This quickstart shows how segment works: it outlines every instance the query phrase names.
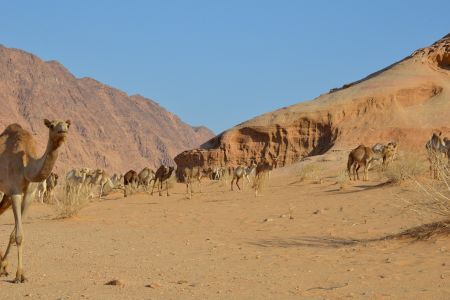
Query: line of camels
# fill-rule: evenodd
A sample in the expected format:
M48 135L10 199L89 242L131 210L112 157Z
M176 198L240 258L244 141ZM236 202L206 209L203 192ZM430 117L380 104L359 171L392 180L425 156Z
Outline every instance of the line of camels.
M24 239L22 221L37 192L40 199L52 193L58 181L58 175L52 172L58 157L58 150L64 144L71 124L69 120L51 120L44 119L44 125L48 128L49 132L47 147L43 155L38 157L32 135L18 124L10 124L0 135L0 215L12 206L15 223L5 253L0 252L0 276L8 276L7 267L7 260L11 247L15 244L17 248L18 261L16 275L13 282L21 283L26 281L23 266L23 245ZM162 195L163 183L166 183L166 192L169 197L168 180L174 172L175 167L162 165L155 173L149 168L145 168L139 173L131 170L123 175L115 174L110 178L102 169L92 170L87 168L70 170L66 175L66 183L78 185L100 185L100 198L105 188L119 186L123 181L124 198L128 195L127 188L143 186L147 191L153 181L151 195L157 184L159 195ZM368 172L371 164L378 159L383 159L383 164L387 164L394 159L397 151L397 145L394 141L386 145L378 144L371 148L360 145L349 153L347 168L350 178L353 173L353 179L359 179L358 169L364 167L364 180L368 180ZM264 174L269 174L274 167L273 163L264 160L258 163L253 162L248 166L240 166L227 170L232 174L231 187L232 191L234 183L240 190L239 181L245 179L250 183L249 175L254 174L256 178ZM202 177L208 177L219 180L227 171L223 168L210 169L206 170L199 167L183 168L182 173L186 187L186 192L191 198L192 192L192 183L196 181L200 182ZM442 139L441 134L434 134L426 145L427 150L449 158L450 150L450 143L447 138Z

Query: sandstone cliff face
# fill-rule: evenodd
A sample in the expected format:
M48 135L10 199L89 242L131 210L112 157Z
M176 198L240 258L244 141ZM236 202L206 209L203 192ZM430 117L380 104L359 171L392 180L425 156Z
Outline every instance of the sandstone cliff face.
M259 116L228 130L208 141L199 148L181 153L174 159L179 167L198 165L207 167L224 166L234 166L248 162L252 159L260 160L264 157L278 166L291 164L306 156L321 154L331 149L346 150L351 149L362 143L369 145L379 142L397 141L402 149L422 149L432 130L441 130L446 134L450 134L450 124L447 114L450 108L450 34L431 46L418 50L405 59L361 80L331 91L311 101L301 103Z
M145 166L156 167L161 163L173 164L172 158L181 151L198 146L214 135L205 127L194 128L182 122L178 117L159 106L156 102L137 95L129 96L125 93L89 78L77 79L58 62L45 62L33 55L20 50L7 48L0 46L0 116L0 129L11 123L18 123L35 135L39 151L43 152L47 142L48 132L41 119L70 119L72 124L66 146L62 147L56 170L64 171L70 168L83 166L104 168L111 172L124 172L132 168L138 170Z

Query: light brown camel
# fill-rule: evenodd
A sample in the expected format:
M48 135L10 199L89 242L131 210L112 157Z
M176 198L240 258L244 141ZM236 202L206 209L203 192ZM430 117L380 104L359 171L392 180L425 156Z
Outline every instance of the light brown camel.
M50 176L46 179L46 190L44 194L44 202L49 203L51 203L55 198L53 197L53 193L58 181L58 176L56 173L52 172L51 172Z
M191 200L192 196L192 187L193 181L197 181L200 186L202 177L208 177L208 171L207 171L200 167L196 166L195 167L189 168L187 167L183 169L183 178L186 185L186 193Z
M157 170L155 174L155 178L154 183L152 187L151 195L153 195L154 188L157 183L159 182L158 187L159 195L162 196L162 193L163 183L166 182L166 188L167 196L169 196L169 194L168 181L172 174L174 170L173 166L168 167L163 165L161 165Z
M237 186L240 191L241 189L239 183L240 179L244 178L248 180L249 185L251 183L249 177L252 173L253 173L257 166L253 161L249 167L239 166L233 171L233 177L231 183L231 189L233 192L233 185L236 180L236 186ZM244 180L243 182L243 189L244 187Z
M383 159L383 166L387 166L388 163L393 160L397 150L397 145L395 142L391 142L386 146L381 147L381 150L377 150L378 147L366 147L363 145L359 145L358 147L351 151L348 157L347 168L348 174L351 181L353 173L353 180L359 180L359 170L362 166L364 170L364 175L363 180L369 180L368 176L368 172L372 163L376 160Z
M6 269L9 250L13 243L17 244L18 256L18 263L16 275L14 282L19 283L26 281L24 274L22 257L23 253L23 237L22 218L25 214L27 209L33 198L37 187L37 183L43 181L50 175L58 156L58 150L65 141L70 124L70 121L50 121L45 118L44 123L49 129L49 136L46 151L41 157L37 156L34 141L32 135L17 124L9 125L0 136L0 190L5 193L0 203L0 214L4 213L12 204L15 222L15 227L11 234L8 246L4 255L0 254L0 275L8 275Z
M142 186L144 189L147 193L151 183L151 182L155 180L155 172L149 168L148 167L144 167L138 175L138 186Z

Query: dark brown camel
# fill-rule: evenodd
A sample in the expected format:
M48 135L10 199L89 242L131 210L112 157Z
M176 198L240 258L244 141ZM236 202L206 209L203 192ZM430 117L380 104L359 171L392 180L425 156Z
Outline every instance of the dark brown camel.
M174 167L172 166L169 167L162 165L157 170L155 174L155 178L151 193L152 196L153 194L154 188L157 183L159 182L158 187L159 195L162 196L163 181L164 182L166 182L166 188L167 196L169 196L168 184L168 180L171 176L174 170Z
M133 187L137 186L139 178L137 172L133 170L129 170L124 176L124 197L127 197L127 190L128 184L132 190L133 188Z

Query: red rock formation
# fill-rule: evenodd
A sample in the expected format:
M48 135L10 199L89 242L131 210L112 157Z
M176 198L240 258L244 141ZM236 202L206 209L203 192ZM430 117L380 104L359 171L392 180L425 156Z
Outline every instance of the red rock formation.
M7 48L0 46L0 116L0 129L15 121L36 135L39 151L44 151L48 133L43 123L42 118L72 119L72 125L67 143L62 149L56 168L63 171L69 168L83 166L104 168L111 172L133 169L140 169L145 166L157 167L161 162L173 163L172 157L181 151L198 146L213 136L212 132L203 127L194 128L182 122L178 117L162 108L155 102L140 96L129 96L125 93L89 78L77 79L60 64L54 61L45 62L33 55L20 50Z
M179 167L198 165L206 167L213 166L233 166L248 162L252 159L260 160L263 156L270 161L278 156L278 166L291 164L306 156L321 154L331 149L351 149L362 143L370 145L379 142L398 141L400 149L423 149L425 143L434 129L439 129L448 134L450 125L447 114L450 108L450 34L429 47L418 50L405 59L361 80L331 91L309 102L304 102L263 115L243 123L213 138L198 149L182 152L174 159Z

